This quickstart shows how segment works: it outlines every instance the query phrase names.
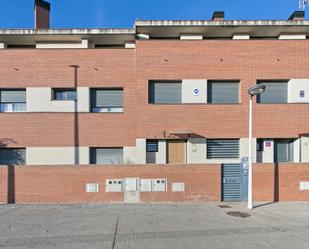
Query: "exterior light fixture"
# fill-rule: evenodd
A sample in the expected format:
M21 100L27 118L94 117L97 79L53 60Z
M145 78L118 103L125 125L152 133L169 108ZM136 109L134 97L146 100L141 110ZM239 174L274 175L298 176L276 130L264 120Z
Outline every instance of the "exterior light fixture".
M252 199L253 193L252 188L253 176L252 157L252 99L254 96L262 94L266 89L266 85L255 85L257 86L253 86L248 89L248 92L250 96L249 103L249 138L248 165L248 209L252 209L253 207L253 197Z

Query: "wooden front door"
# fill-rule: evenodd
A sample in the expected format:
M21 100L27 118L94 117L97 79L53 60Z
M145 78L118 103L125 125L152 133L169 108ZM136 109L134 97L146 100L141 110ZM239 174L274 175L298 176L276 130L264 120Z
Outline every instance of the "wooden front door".
M184 141L168 141L168 149L167 153L168 157L167 159L168 163L173 164L182 164L186 163L186 142Z

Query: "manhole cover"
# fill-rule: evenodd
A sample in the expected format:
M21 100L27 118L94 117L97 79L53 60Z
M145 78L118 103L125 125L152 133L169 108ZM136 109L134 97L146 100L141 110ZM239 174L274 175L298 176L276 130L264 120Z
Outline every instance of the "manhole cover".
M227 205L218 205L219 208L231 208L231 206Z
M251 216L250 214L242 212L236 211L230 211L232 212L227 212L227 215L235 217L247 218Z

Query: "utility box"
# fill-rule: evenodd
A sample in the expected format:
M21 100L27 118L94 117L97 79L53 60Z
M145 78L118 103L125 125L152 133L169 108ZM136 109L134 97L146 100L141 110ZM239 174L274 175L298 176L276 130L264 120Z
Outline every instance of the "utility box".
M105 192L122 192L122 187L123 179L106 179Z
M167 179L153 179L152 182L152 191L155 192L163 192L167 191Z

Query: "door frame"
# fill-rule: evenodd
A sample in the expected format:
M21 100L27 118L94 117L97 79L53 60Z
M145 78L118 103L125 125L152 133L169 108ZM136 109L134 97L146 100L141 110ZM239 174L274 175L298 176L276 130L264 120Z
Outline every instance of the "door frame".
M169 145L170 141L171 143L176 142L174 143L180 142L178 143L183 142L185 146L184 147L184 152L183 150L184 156L184 164L187 164L187 144L188 140L186 139L167 139L166 142L166 163L169 164L170 164L169 161Z

